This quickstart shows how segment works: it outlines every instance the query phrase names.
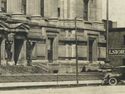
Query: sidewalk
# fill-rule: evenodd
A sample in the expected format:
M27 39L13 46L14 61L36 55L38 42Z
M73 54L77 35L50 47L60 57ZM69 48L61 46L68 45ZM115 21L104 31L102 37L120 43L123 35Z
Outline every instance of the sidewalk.
M48 87L54 86L52 87L57 86L63 86L76 85L76 81L62 81L58 82L19 82L15 83L17 82L9 83L0 83L0 89L4 89L7 88L5 89L14 88L20 88L23 87L21 88L32 87L46 87L50 86ZM91 85L102 84L102 80L91 80L87 81L79 81L79 85Z

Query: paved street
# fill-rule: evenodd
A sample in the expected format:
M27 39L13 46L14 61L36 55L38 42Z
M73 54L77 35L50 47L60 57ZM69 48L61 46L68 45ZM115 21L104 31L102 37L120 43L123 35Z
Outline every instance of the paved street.
M38 88L40 89L30 89L16 90L12 90L0 91L0 94L125 94L125 86L88 86L84 87L80 87L68 88L56 88L42 89Z

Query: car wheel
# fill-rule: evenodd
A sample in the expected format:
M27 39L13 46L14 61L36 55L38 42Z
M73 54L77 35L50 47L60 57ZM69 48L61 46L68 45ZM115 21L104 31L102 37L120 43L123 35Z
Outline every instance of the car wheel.
M108 82L110 86L111 85L117 85L118 81L116 78L109 78Z

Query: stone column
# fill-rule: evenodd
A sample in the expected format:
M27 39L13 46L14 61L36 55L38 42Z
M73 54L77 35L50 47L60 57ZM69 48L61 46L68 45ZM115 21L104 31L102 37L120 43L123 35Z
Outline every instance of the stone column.
M76 1L74 0L61 0L60 3L61 1L60 7L61 5L61 18L67 19L68 18L74 19L76 15Z
M102 0L96 0L96 7L97 5L96 10L96 20L101 21L102 19Z
M40 16L41 15L40 10L41 12L41 0L27 0L27 14L31 16Z
M60 18L63 19L64 17L64 0L60 0Z
M76 44L72 44L72 57L76 57L76 51L75 50ZM75 35L76 31L74 30L72 30L72 38L75 39Z
M98 52L97 45L97 38L96 38L93 43L93 50L92 48L93 52L93 56L92 54L93 58L93 61L97 61L97 56L98 58L97 53Z
M68 10L67 7L67 0L64 0L64 19L67 19L67 13L68 15L67 10Z
M5 48L5 39L3 39L1 43L1 65L6 65L6 59L4 59L8 57L7 56Z
M45 27L42 27L41 31L44 38L48 37L47 36Z
M76 14L76 1L78 0L70 0L70 18L73 19L75 18Z
M1 1L3 0L0 0L0 13L2 11L1 8Z
M66 57L69 57L69 45L67 44L65 45L66 53ZM69 31L67 30L65 31L66 35L66 38L69 38Z
M52 0L51 1L50 5L52 10L51 9L51 13L50 17L55 18L59 17L58 16L58 1L60 0L53 0L55 1Z
M32 46L32 42L29 40L27 40L26 47L26 52L27 50L26 54L27 60L27 64L29 67L32 63L32 53L33 49Z
M14 54L16 54L14 53L14 34L12 33L8 35L8 39L9 39L8 42L10 44L10 49L8 54L10 54L8 55L9 56L8 58L8 62L7 62L9 65L14 65L16 63L14 62ZM8 48L9 49L9 48ZM10 56L9 55L10 55Z
M88 5L88 20L95 21L96 21L96 0L91 1L93 0L89 0Z
M48 54L47 43L47 39L48 41L47 37L46 28L44 27L42 27L42 34L45 39L45 60L49 59L48 58Z
M69 57L69 45L67 43L65 47L66 47L66 57Z
M7 11L8 13L17 14L22 14L21 11L22 6L21 5L21 1L23 0L7 0Z
M53 60L56 61L58 60L58 36L56 36L53 41Z
M76 55L75 49L76 45L74 44L72 44L72 57L75 57Z

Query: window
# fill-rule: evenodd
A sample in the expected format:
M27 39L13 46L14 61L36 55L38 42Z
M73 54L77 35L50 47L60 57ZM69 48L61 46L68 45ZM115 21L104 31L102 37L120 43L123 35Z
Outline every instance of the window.
M89 39L89 61L93 61L93 48L94 40L93 39Z
M84 0L84 12L83 16L84 14L84 19L87 20L88 20L88 4L89 0Z
M53 60L53 50L54 38L48 38L48 58L49 62L52 62Z
M41 0L41 16L44 17L44 0Z
M3 12L7 12L7 0L1 0L1 11Z
M22 9L21 10L23 14L26 14L26 0L22 0Z
M58 8L58 17L60 17L60 8Z

